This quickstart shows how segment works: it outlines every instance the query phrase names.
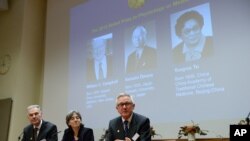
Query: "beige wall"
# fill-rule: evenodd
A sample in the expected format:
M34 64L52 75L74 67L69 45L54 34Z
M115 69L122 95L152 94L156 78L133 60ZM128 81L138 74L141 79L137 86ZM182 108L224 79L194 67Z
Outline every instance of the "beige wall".
M70 15L70 8L78 4L85 2L85 0L76 0L72 1L66 0L48 0L47 5L46 28L45 33L46 31L45 46L44 78L43 93L43 103L44 118L49 120L55 123L60 131L62 131L67 127L65 123L65 117L68 112L67 102L68 86L69 81L68 80L68 61L69 33L70 19L69 21ZM61 139L63 132L59 133L59 139ZM83 115L83 123L84 121L84 112ZM61 104L54 104L59 102ZM97 133L95 130L94 132L96 135ZM99 138L95 136L96 140Z
M10 54L12 58L11 68L8 73L4 75L0 75L0 99L11 97L13 100L10 128L9 131L9 141L17 140L18 135L22 132L23 127L28 123L26 116L26 107L30 104L36 103L41 104L41 90L43 67L44 45L44 32L45 14L46 0L9 0L9 9L6 11L0 11L0 55Z
M53 107L46 107L43 102L43 95L47 92L47 88L60 87L64 86L59 84L44 88L46 81L53 81L54 77L50 77L53 79L43 78L45 72L50 74L47 76L54 75L58 78L61 78L64 83L68 80L65 77L65 72L58 73L58 70L53 70L53 65L67 64L62 60L57 60L58 56L63 55L63 57L68 45L68 29L69 23L65 22L69 20L69 9L74 6L87 0L64 1L60 0L48 0L9 0L9 9L5 11L0 11L0 56L6 54L10 54L12 58L11 68L8 73L4 75L0 75L0 99L9 98L13 98L13 102L8 141L15 141L22 131L23 127L27 125L28 121L26 117L26 108L28 105L36 103L41 105L46 108L53 108L52 113L48 113L45 109L44 114L44 118L49 118L48 120L59 124L58 129L61 130L65 127L64 118L65 115L60 115L54 116L58 108L67 111L66 107L57 107L57 104ZM61 100L66 99L66 97L60 98L51 96L49 97L44 97L49 99L53 102L53 100ZM58 50L58 54L54 55L49 53L52 50ZM65 93L63 87L61 91L55 93ZM47 64L44 70L44 60ZM57 120L59 116L61 120ZM49 58L45 58L46 55Z

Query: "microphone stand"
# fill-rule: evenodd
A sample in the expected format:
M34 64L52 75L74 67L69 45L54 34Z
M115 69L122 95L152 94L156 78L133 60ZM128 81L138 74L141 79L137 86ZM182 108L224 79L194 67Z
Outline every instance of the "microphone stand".
M250 125L249 122L250 118L249 120L250 113L250 111L248 115L246 118L247 125Z
M23 131L18 137L18 141L20 141L22 139L23 133Z

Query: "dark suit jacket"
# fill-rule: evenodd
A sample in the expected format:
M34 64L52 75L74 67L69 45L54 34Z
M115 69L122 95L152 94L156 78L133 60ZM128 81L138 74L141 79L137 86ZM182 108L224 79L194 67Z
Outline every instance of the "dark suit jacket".
M86 66L87 71L86 76L88 81L95 81L96 79L95 72L94 63L94 59L88 59L87 62L87 68ZM113 70L112 57L109 55L106 56L107 58L106 57L107 61L107 79L111 77L113 72L111 71Z
M149 70L155 68L157 64L157 54L155 49L147 46L145 46L140 59L141 60L137 61L136 54L136 52L133 52L133 53L129 55L127 63L127 67L126 71L127 73L131 73L144 70Z
M88 128L84 127L81 123L80 129L78 135L78 139L79 137L78 141L94 141L94 137L93 130L90 128ZM70 127L66 129L65 129L62 141L73 141L74 139L74 133L71 127Z
M43 119L41 127L39 131L38 138L37 136L37 141L39 141L43 139L46 139L46 141L58 141L57 128L57 126L47 121L44 121ZM33 125L31 124L27 126L23 129L23 136L22 141L33 141Z
M178 64L180 63L184 63L185 61L185 54L182 53L184 43L183 42L179 44L173 49L173 56L174 62ZM205 47L203 49L202 54L201 54L203 59L203 57L206 57L210 56L214 53L213 52L212 37L208 36L207 38L206 36Z
M131 139L137 133L139 134L139 138L135 141L151 141L150 126L150 122L149 118L146 117L136 113L133 113L133 118L132 116L131 122L129 126L129 130L128 137ZM109 122L109 126L108 130L107 141L114 141L115 139L119 139L124 140L125 138L125 133L123 124L122 119L121 117L116 117L118 118L113 119Z

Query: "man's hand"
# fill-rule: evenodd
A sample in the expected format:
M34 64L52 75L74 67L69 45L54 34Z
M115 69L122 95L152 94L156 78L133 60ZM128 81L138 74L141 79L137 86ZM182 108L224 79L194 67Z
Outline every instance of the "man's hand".
M125 137L125 141L131 141L131 139L127 137Z
M116 139L115 141L131 141L131 139L127 137L125 137L125 140Z

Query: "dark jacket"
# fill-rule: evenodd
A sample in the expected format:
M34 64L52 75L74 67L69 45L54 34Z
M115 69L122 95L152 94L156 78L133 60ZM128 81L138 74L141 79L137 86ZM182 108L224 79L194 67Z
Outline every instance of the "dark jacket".
M128 136L131 140L136 133L140 136L139 137L136 141L151 141L150 126L150 122L149 118L146 117L136 113L133 113L133 118L132 116L131 122L129 126L129 131ZM124 140L125 138L125 133L123 124L122 119L120 116L116 118L111 120L109 123L109 127L108 132L107 141L113 141L116 139Z
M176 46L173 50L173 58L174 62L178 64L186 62L185 61L185 56L182 52L184 43L182 42ZM212 37L208 36L206 38L205 45L201 54L203 59L204 58L211 56L213 53Z
M136 54L136 52L134 52L131 54L130 54L128 58L126 72L129 73L138 72L136 71L150 70L154 69L157 65L157 56L156 49L155 49L151 47L145 46L141 56L139 60L140 61L137 61Z
M78 135L78 139L79 137L78 141L94 141L94 137L93 130L91 128L87 128L83 126L83 123L82 125L81 123L80 128ZM66 129L65 128L64 134L62 140L63 141L73 141L74 139L74 133L72 128L70 127Z
M39 130L39 133L37 139L37 141L39 141L45 139L47 140L45 141L58 141L57 128L57 126L47 121L44 121L43 119L41 127ZM35 140L33 138L33 125L31 124L27 126L23 129L23 136L22 141L31 141Z

